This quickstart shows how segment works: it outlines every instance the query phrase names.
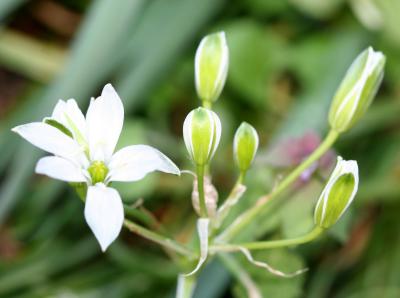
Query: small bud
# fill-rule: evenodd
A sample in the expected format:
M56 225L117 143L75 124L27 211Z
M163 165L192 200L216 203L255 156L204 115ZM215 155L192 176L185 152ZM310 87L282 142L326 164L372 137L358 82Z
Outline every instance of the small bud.
M207 164L213 156L218 146L221 135L221 123L217 114L210 110L205 108L200 107L191 111L186 118L183 125L183 135L186 147L192 159L196 165L201 166Z
M105 181L108 173L108 169L104 163L105 162L99 161L95 161L93 162L92 162L88 169L88 171L90 175L92 184L95 185L96 183L103 182Z
M234 138L234 143L233 147L235 160L241 172L246 172L251 165L256 154L258 148L259 140L257 132L249 123L243 122L239 127L236 132Z
M376 94L383 78L383 71L386 58L381 52L376 52L370 47L365 50L357 57L348 70L335 95L329 113L329 121L331 128L339 132L344 132L350 128L361 118L368 108Z
M359 178L358 175L358 167L357 162L352 160L348 161L343 160L340 156L338 159L337 164L330 177L324 189L321 194L315 209L314 220L316 225L320 226L322 228L328 228L337 222L350 205L355 196L358 189Z
M225 32L218 32L205 36L200 43L195 55L195 82L198 95L203 102L211 103L217 100L224 86L227 75L229 61L229 55Z

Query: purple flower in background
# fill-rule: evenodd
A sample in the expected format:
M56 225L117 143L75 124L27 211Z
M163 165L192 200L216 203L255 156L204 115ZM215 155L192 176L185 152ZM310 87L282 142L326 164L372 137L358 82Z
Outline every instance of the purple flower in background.
M270 166L283 169L297 166L313 152L321 143L321 138L314 132L308 132L299 137L291 137L282 139L276 143L261 157L259 161ZM301 174L299 181L302 184L307 182L312 178L313 174L317 172L323 175L328 174L332 168L335 162L335 153L333 150L329 150L317 161L314 163Z

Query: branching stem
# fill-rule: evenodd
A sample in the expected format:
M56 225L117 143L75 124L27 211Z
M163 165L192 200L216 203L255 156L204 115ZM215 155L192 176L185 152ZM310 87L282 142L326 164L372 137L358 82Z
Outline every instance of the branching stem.
M124 220L124 225L128 230L145 238L163 246L180 254L192 259L196 257L195 254L182 245L175 241L145 228L127 219Z
M232 225L223 232L217 237L217 242L227 242L238 234L241 230L247 226L260 214L265 210L268 205L266 203L276 198L288 188L292 183L296 181L299 176L309 167L321 157L331 147L338 137L339 135L335 130L331 130L328 134L324 140L316 150L306 159L287 176L270 194L267 201L264 196L252 207L246 211L235 220Z
M256 250L277 248L293 246L310 242L317 238L325 230L319 227L315 227L314 229L305 235L296 238L279 240L267 241L252 242L233 244L216 244L210 247L210 251L215 252L229 252L240 251L240 249L245 248L251 250Z

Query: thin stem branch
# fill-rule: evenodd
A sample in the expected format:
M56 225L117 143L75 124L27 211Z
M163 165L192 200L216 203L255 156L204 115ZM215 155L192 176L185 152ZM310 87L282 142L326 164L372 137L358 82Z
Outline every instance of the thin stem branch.
M210 251L217 252L229 252L238 251L244 248L251 250L256 250L278 248L292 246L294 246L312 241L322 234L324 229L317 226L314 229L305 235L296 238L279 240L267 241L251 242L235 244L217 244L210 247Z
M139 222L149 227L153 228L156 226L154 220L149 214L145 213L141 210L135 207L129 205L125 205L124 203L124 211L126 216L128 216L136 221L141 221Z
M161 245L178 253L186 256L193 260L196 257L195 254L182 245L175 241L145 228L127 219L124 220L124 225L128 230L156 243Z
M196 167L197 175L197 179L198 191L199 199L200 213L201 217L206 218L208 217L208 213L206 203L204 189L204 165L197 165Z
M238 178L235 184L227 198L218 210L218 215L216 221L214 225L214 230L218 229L222 224L224 220L228 215L232 207L238 202L240 198L243 194L246 189L244 185L242 185L242 184L244 177L244 173L241 173Z
M202 105L203 107L211 110L212 108L212 102L208 101L202 101Z
M261 213L264 211L266 206L269 206L266 203L276 198L294 182L295 182L302 172L312 165L316 161L331 147L338 137L339 135L335 130L331 130L328 134L324 140L316 150L306 159L287 176L267 197L263 197L252 207L246 211L235 220L232 225L223 232L217 237L217 242L227 242L235 236L245 227L257 217Z
M252 298L261 298L262 296L259 289L248 273L231 255L225 253L221 253L217 255L223 264L237 280L237 281L241 283L247 292L247 297Z

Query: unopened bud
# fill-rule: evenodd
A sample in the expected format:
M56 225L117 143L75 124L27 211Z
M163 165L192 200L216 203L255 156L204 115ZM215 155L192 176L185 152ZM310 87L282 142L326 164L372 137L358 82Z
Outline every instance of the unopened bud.
M321 194L315 209L314 220L315 220L315 224L322 228L328 228L337 222L353 201L358 189L359 178L358 173L358 167L357 162L352 160L348 161L343 160L340 156L338 158L337 164Z
M233 147L235 160L241 172L246 172L250 167L253 161L257 151L259 142L259 138L256 130L249 123L243 122L239 127L236 132L234 138L234 143Z
M365 50L357 57L348 70L335 95L329 113L329 121L331 128L339 132L344 132L353 126L364 114L370 105L377 92L383 78L383 71L386 58L381 52L376 52L370 47Z
M183 125L183 135L186 147L192 159L196 165L201 166L207 164L213 156L218 146L221 135L221 123L216 113L208 109L200 107L190 112L186 118Z
M224 86L226 80L229 61L229 54L225 34L223 31L205 36L200 43L196 52L195 61L195 82L198 95L203 102L211 103L217 100Z

